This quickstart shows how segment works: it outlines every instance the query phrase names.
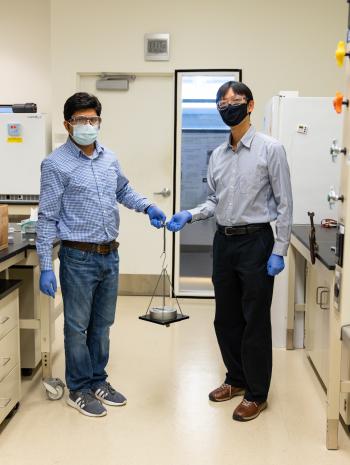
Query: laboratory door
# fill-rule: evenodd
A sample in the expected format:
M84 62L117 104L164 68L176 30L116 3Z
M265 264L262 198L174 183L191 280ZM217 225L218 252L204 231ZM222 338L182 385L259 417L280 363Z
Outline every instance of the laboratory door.
M175 159L175 210L187 210L195 207L205 201L208 195L207 182L207 170L210 157L214 149L228 139L229 129L223 122L216 108L216 94L219 87L227 81L240 81L242 77L241 70L229 69L227 70L177 70L175 74L176 102L176 114L175 137L176 142ZM212 243L216 228L215 218L211 218L185 226L175 237L174 248L174 268L173 272L175 293L180 296L187 297L212 297L214 293L211 280L212 272Z
M173 156L174 106L174 75L136 75L136 79L130 82L128 90L96 90L96 81L100 79L98 75L80 75L79 89L96 95L102 103L102 122L99 140L102 144L114 151L126 176L135 190L147 196L150 201L160 206L169 218L172 212ZM119 239L120 245L120 293L142 295L151 292L162 266L163 232L151 226L147 215L136 213L120 205L121 222ZM167 232L167 258L169 275L171 273L172 233ZM158 194L165 191L165 195Z

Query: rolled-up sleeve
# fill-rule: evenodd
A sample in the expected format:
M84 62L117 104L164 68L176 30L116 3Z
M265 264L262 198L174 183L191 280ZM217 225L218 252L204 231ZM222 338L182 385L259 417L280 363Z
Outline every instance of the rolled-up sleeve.
M38 217L36 246L41 270L52 270L52 245L54 240L57 236L57 227L61 206L62 197L64 190L64 184L62 175L49 158L42 161L41 170L41 182L39 208Z
M272 144L268 151L268 170L270 183L277 207L276 232L276 238L273 253L282 256L286 256L290 240L292 225L293 205L292 192L289 168L285 150L282 144L276 143L277 144Z

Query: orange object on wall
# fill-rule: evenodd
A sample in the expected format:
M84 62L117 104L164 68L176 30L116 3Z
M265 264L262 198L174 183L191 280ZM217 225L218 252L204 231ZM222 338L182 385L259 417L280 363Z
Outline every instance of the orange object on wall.
M338 114L342 113L342 106L344 105L348 106L349 105L349 101L348 100L344 100L344 97L342 93L338 92L336 92L336 95L333 101L333 105L335 110Z

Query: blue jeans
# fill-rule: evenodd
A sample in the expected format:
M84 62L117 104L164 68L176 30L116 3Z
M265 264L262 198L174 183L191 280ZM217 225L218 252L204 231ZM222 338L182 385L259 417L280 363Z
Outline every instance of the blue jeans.
M113 251L107 255L90 252L86 252L67 247L61 246L59 255L60 261L60 278L64 309L64 334L66 365L66 382L70 391L93 389L105 381L108 376L105 370L109 357L109 336L110 326L114 323L118 286L119 260L118 251Z

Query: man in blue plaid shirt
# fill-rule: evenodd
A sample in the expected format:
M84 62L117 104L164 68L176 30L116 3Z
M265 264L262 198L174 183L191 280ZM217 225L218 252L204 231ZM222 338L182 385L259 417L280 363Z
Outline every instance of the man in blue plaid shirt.
M37 249L41 267L40 290L53 298L58 287L52 267L52 241L57 237L61 240L60 257L60 278L64 307L64 329L66 364L66 380L69 391L68 404L87 416L104 416L107 412L103 404L117 406L124 405L127 399L114 389L107 380L106 366L109 358L109 330L114 321L117 297L119 264L117 236L119 231L119 216L118 203L136 211L148 214L151 224L157 228L162 227L166 219L164 213L147 199L132 188L113 152L99 144L97 140L101 122L101 104L95 96L85 93L76 93L67 100L64 107L64 125L69 135L66 143L54 151L41 163L41 189L37 231Z

